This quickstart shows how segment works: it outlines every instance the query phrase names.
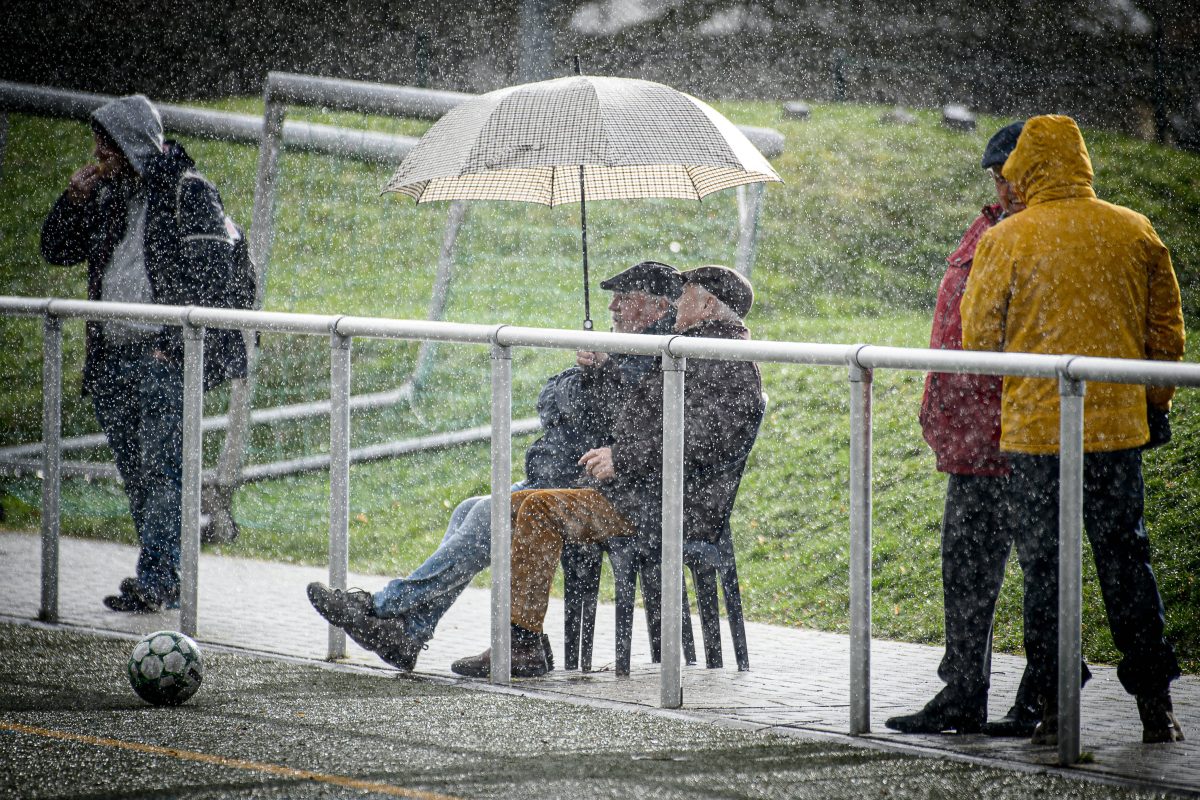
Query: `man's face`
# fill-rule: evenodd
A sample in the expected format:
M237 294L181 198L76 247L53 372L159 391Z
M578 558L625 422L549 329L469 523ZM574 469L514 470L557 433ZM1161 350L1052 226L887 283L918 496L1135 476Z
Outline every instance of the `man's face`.
M694 283L685 285L683 292L676 303L676 317L675 330L684 331L705 319L708 313L708 299L713 296L700 286Z
M123 154L108 138L94 134L94 156L102 176L118 176L131 167Z
M668 303L665 298L640 291L615 291L608 307L611 313L614 330L621 333L640 333L663 316L668 308Z
M994 181L998 199L1006 215L1015 214L1025 209L1025 205L1009 182L1002 176L999 168L990 168L989 171Z

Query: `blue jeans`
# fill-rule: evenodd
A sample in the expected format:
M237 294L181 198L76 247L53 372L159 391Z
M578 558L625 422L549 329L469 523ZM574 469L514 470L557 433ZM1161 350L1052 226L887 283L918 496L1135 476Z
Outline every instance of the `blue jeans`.
M1181 672L1173 648L1164 638L1164 609L1151 564L1150 542L1143 521L1144 499L1140 449L1087 453L1084 459L1083 523L1092 550L1113 641L1122 656L1116 673L1126 692L1137 695L1162 693ZM1017 511L1016 543L1025 578L1025 647L1032 684L1043 696L1056 697L1058 662L1058 596L1059 456L1010 455L1012 489Z
M181 367L155 359L149 344L123 348L106 359L92 394L97 419L108 440L129 502L131 514L141 547L137 564L137 578L145 595L167 604L176 600L179 593L180 532L181 518L183 378Z
M432 637L438 622L475 576L490 566L490 535L491 507L490 496L476 496L463 501L455 508L442 541L436 550L409 576L392 580L383 590L374 594L375 612L381 618L404 618L406 634L422 643ZM515 484L512 492L525 488L523 484Z

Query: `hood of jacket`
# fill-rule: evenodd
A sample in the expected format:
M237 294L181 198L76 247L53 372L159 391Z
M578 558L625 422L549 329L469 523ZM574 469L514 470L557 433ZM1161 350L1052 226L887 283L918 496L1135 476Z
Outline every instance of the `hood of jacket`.
M1092 186L1093 170L1089 155L1079 128L1072 118L1060 115L1045 115L1032 118L1026 122L1015 147L1003 167L1002 173L1029 206L1060 199L1096 196Z
M158 111L144 95L137 94L117 99L105 104L92 113L91 119L111 137L138 174L143 176L150 159L162 152L164 139L162 122Z

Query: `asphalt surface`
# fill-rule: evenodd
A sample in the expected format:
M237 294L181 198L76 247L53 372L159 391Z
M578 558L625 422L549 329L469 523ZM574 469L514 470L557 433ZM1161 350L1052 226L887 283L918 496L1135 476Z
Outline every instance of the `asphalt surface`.
M475 798L855 798L1134 798L1164 796L1100 783L881 751L820 739L810 741L732 729L665 715L533 699L514 691L475 690L379 669L264 658L205 646L205 682L187 705L164 709L145 704L130 689L123 669L135 637L100 636L44 626L0 624L0 798L452 797Z

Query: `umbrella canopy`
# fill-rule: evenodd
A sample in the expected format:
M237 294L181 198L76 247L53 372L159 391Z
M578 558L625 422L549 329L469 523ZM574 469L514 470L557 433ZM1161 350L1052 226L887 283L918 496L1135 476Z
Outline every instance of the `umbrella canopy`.
M553 206L581 201L580 165L588 199L678 198L698 200L711 193L742 184L781 180L759 151L728 119L700 100L666 86L649 81L597 76L572 76L502 89L471 99L451 110L432 126L403 161L383 191L405 193L420 202L455 199L514 200Z
M754 145L728 119L702 101L661 84L633 79L577 75L502 89L470 99L448 112L424 134L400 165L383 191L406 194L421 202L441 200L513 200L553 206L579 202L581 213L585 329L591 329L588 269L586 199L680 198L698 200L713 192L741 185L781 179Z

